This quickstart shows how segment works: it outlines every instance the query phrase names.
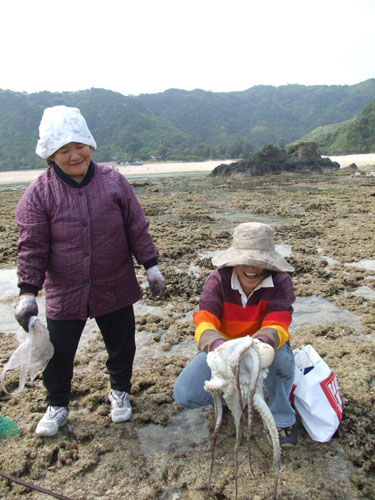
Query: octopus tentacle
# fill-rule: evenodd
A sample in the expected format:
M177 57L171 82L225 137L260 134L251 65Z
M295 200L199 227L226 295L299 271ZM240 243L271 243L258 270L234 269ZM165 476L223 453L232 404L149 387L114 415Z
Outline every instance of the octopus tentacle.
M235 471L235 484L236 498L237 496L238 472L238 448L240 440L240 421L246 405L244 405L242 396L240 376L241 374L241 363L246 353L251 352L251 344L247 343L237 354L233 368L233 372L235 376L235 387L238 394L240 409L239 416L235 419L236 427L236 440L234 453ZM254 388L255 390L255 383ZM251 387L251 381L250 386Z
M272 360L267 359L267 363L264 362L264 348L261 356L258 343L250 337L240 338L225 343L207 355L207 362L211 370L211 379L205 382L204 389L212 394L214 400L216 425L214 430L209 479L210 485L212 475L214 456L214 449L218 432L222 421L222 405L221 396L222 394L235 420L236 432L236 440L234 452L235 470L235 487L237 496L238 462L238 450L240 439L240 421L244 410L248 405L248 451L249 463L251 472L251 452L250 442L252 431L253 414L254 408L259 412L265 427L270 435L273 448L273 460L275 471L273 498L275 500L281 459L281 454L277 429L273 416L264 400L263 383L268 371L267 367Z
M248 433L247 438L249 469L253 475L251 460L251 437L252 433L253 411L253 400L257 387L260 374L260 363L259 356L258 352L254 349L250 349L249 352L252 362L252 368L250 372L250 382L248 402Z
M236 440L234 453L235 471L235 484L236 498L237 496L238 472L238 449L240 438L240 420L246 406L248 404L248 437L247 437L249 465L252 475L253 473L251 463L251 445L250 441L251 437L251 426L253 411L253 406L252 402L254 394L256 390L257 382L260 372L260 362L258 352L252 348L252 340L249 336L251 343L247 343L239 352L237 356L233 371L235 376L236 388L238 395L240 407L238 422L236 420ZM241 364L246 354L248 353L252 362L249 366L243 366L243 368L247 368L249 375L249 385L245 388L249 391L248 396L248 400L244 406L243 402L240 377L241 371ZM246 361L244 365L249 365Z
M278 433L276 425L272 414L269 408L260 394L255 394L253 403L255 407L261 416L263 421L264 425L268 431L270 436L273 448L273 460L275 472L274 485L272 500L276 500L276 494L278 481L278 477L281 463L281 451Z
M238 449L240 438L240 418L237 424L236 422L236 439L234 452L235 472L235 495L237 499L238 481ZM241 419L241 415L240 413L240 417Z
M208 483L210 488L212 476L213 467L214 459L214 455L216 443L216 439L220 428L222 423L223 414L222 407L221 395L221 391L216 390L211 393L214 401L215 411L215 426L213 434L211 454L211 459L209 475L209 479Z

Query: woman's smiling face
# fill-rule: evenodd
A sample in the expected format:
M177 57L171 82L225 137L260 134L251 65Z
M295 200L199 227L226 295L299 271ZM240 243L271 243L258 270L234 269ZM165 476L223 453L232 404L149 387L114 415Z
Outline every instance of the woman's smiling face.
M236 271L242 288L246 295L248 295L263 281L266 276L266 273L264 268L252 266L239 265L234 267Z
M72 142L62 147L49 158L56 163L65 174L78 182L82 181L86 174L91 160L91 151L90 146L80 143Z

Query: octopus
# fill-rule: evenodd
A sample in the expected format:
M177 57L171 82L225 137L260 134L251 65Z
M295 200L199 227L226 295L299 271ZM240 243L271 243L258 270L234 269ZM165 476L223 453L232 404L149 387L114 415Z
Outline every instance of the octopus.
M247 435L248 457L251 473L251 448L250 443L255 408L261 416L263 424L270 439L273 450L273 464L275 472L272 500L276 499L277 486L281 460L281 452L277 427L272 414L264 399L263 381L268 372L268 367L272 362L274 355L272 347L248 336L243 338L232 340L224 343L207 355L207 362L211 370L211 379L205 382L204 389L212 395L215 409L215 426L213 434L209 479L208 483L210 488L213 468L216 439L222 422L223 412L223 397L234 419L236 432L236 439L234 452L235 472L235 494L237 499L238 457L238 448L240 440L240 424L242 416L247 406Z

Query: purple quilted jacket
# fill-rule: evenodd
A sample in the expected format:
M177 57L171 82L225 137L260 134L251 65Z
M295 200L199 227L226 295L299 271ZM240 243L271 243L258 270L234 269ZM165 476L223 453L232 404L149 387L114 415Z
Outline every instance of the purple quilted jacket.
M19 229L18 260L18 286L22 289L29 286L39 290L44 286L46 297L46 313L49 318L57 320L78 319L100 316L132 304L143 296L135 274L133 255L139 264L157 263L158 252L148 231L148 223L131 187L124 177L115 170L92 162L89 170L91 179L82 185L67 181L51 167L30 184L16 208L16 218Z

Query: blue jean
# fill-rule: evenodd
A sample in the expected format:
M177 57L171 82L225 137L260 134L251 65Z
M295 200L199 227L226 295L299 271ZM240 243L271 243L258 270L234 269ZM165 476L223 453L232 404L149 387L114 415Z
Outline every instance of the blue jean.
M286 343L280 349L276 350L274 360L270 366L264 384L268 397L268 405L274 417L277 427L288 427L295 424L296 419L295 412L289 401L289 396L293 385L295 366L293 352ZM175 400L180 406L190 409L213 405L213 400L210 394L204 390L204 381L211 379L211 370L206 361L207 353L201 352L189 362L187 366L182 370L175 383L173 394Z

